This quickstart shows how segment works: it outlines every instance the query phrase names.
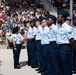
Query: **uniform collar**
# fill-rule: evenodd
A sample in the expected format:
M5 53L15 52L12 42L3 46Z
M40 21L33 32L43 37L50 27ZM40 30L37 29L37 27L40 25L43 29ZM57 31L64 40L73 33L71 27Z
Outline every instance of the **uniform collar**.
M44 27L41 28L46 29L48 26Z
M53 24L49 27L52 28L56 25L54 24Z
M37 28L39 28L41 26L39 25Z
M28 28L31 29L31 27Z
M64 24L57 26L59 27L63 27L67 24L66 23L62 23Z

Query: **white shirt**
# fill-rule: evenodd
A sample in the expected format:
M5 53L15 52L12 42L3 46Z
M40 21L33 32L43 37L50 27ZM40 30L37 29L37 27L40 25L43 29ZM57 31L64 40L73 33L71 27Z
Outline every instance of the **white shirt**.
M21 40L23 40L23 36L19 33L20 34L15 34L15 36L13 40L17 43L15 44L21 44Z
M10 40L12 40L16 39L16 34L12 34L10 38Z
M74 40L76 40L76 25L73 29L73 32L72 32Z
M38 26L36 29L36 40L41 40L41 36L42 30L42 26Z
M29 39L33 37L32 32L32 28L30 27L27 33L27 38Z
M53 25L49 27L49 41L51 42L56 41L56 34L57 26L53 24L51 24Z
M49 29L47 25L45 28L42 28L41 39L41 43L42 45L49 44L51 44L49 42L49 38L48 33L49 35Z
M33 38L36 34L36 28L34 27L32 28L30 27L27 33L27 37L28 39Z
M58 27L56 33L57 40L57 44L69 44L69 39L73 38L72 34L72 30L69 25L68 26L65 22L63 25L59 26Z

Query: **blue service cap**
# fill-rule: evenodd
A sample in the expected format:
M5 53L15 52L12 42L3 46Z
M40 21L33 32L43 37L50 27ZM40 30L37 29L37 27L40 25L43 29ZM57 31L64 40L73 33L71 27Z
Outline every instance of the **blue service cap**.
M47 18L43 17L42 19L41 17L41 23L43 20L47 20Z
M65 11L63 11L61 10L56 13L59 15L60 15L60 14L65 16L65 17L69 16L69 13Z
M14 28L13 29L13 33L14 33L18 32L19 28L20 27L16 27Z
M39 16L40 21L43 19L41 18L45 18L43 16Z
M47 15L49 16L46 18L50 18L54 20L55 23L57 19L54 15L49 14L51 15Z
M30 23L30 21L26 21L26 23Z
M35 22L37 21L41 22L41 21L38 17L37 19L36 17Z
M66 21L71 21L71 18L69 17L67 17Z
M76 20L76 16L75 17L74 15L73 20Z
M34 23L35 21L35 19L34 19L30 21L30 23Z

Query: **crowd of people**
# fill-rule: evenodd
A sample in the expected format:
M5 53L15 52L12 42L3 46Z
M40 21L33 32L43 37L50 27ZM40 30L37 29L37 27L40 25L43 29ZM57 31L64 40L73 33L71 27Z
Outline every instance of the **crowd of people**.
M19 2L8 3L8 4L6 3L2 3L0 9L0 34L1 40L0 41L2 45L5 41L7 45L7 48L9 48L8 42L9 40L9 38L12 33L13 28L17 26L19 26L21 31L21 33L22 35L26 33L25 29L25 25L27 20L30 20L35 17L39 17L44 9L45 12L46 11L45 8L43 8L42 2L41 4L40 1L32 3L30 2L21 1L23 2L21 2L17 3Z
M1 36L0 41L1 46L3 44L7 44L7 48L9 48L8 42L9 40L9 38L12 32L12 30L15 26L19 26L22 32L22 35L25 31L26 33L25 29L26 21L29 20L33 19L34 18L39 18L39 16L42 16L47 17L48 14L49 16L49 11L47 11L43 4L39 1L41 0L37 0L36 2L33 2L21 0L21 2L17 2L7 3L6 2L1 4L0 9L0 38ZM61 9L66 11L69 12L69 6L67 2L64 4L63 3L63 8L61 8ZM76 11L74 10L76 9L75 6L76 6L74 3L74 8L73 15L76 15ZM52 0L54 1L50 2L53 6L55 5L56 7L55 3L56 4L55 2L57 1ZM58 10L60 10L60 9L59 7ZM59 4L58 6L60 6Z
M71 25L71 18L69 17L70 11L69 12L69 7L66 3L63 9L59 9L57 12L57 18L56 16L49 13L44 7L42 3L40 3L40 1L36 0L39 2L32 3L29 2L29 5L28 2L22 2L23 4L19 6L18 4L14 3L10 6L7 5L7 6L2 5L2 7L7 7L5 8L0 8L0 27L1 31L0 32L0 36L4 38L12 45L14 62L14 69L19 69L21 68L19 62L19 58L21 49L21 45L26 41L27 45L28 65L29 66L31 66L33 68L39 68L35 70L39 72L37 73L41 73L41 75L72 75L72 70L75 74L76 72L76 34L76 4L74 4L73 9L73 25ZM12 8L13 5L15 6L16 5L16 7L14 7ZM25 4L26 6L26 7L24 6ZM1 42L1 37L0 40ZM8 46L9 48L9 43ZM17 6L18 5L18 8Z

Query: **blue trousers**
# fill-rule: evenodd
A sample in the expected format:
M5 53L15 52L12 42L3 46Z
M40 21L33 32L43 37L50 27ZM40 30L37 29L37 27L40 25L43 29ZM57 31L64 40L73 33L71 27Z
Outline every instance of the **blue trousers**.
M58 53L58 48L56 42L51 42L49 48L50 55L49 53L50 61L50 63L51 69L54 75L62 75L61 71L58 64L59 60Z
M76 73L76 56L73 56L73 71L75 71ZM76 52L74 52L75 53L76 55Z
M36 41L28 40L27 43L27 48L28 56L28 60L31 64L32 65L38 66L38 62L36 49Z
M50 62L49 53L49 44L45 45L42 45L42 51L43 57L45 64L46 70L45 68L45 73L48 75L53 75L52 69L51 68L50 64L49 60Z
M45 69L45 64L42 54L41 44L41 40L37 40L36 42L36 46L37 54L39 62L39 67L41 71L44 71Z
M74 49L76 52L76 40L74 43Z
M72 75L72 52L69 44L61 44L63 45L58 45L59 55L60 59L59 66L60 66L62 70L62 74L65 75Z
M13 53L14 63L14 67L18 67L16 66L19 65L19 60L21 48L21 44L16 44L17 51L16 49L15 51L13 47Z
M73 70L76 71L76 40L74 43L74 47L73 58Z
M32 48L31 44L31 40L28 40L27 43L27 50L28 60L28 64L32 65L32 60L31 62L32 58L32 54L31 50Z

